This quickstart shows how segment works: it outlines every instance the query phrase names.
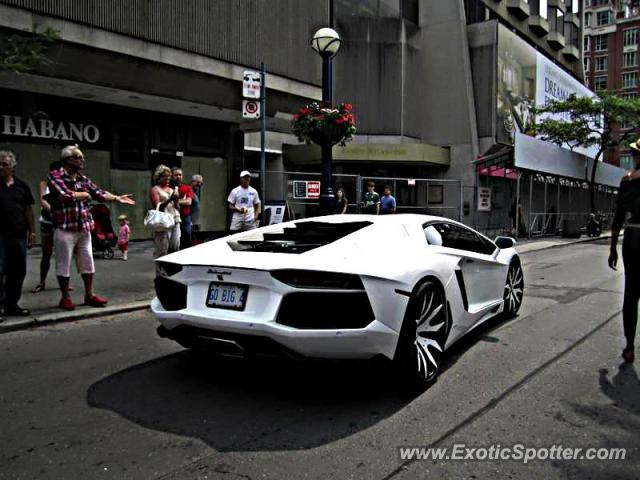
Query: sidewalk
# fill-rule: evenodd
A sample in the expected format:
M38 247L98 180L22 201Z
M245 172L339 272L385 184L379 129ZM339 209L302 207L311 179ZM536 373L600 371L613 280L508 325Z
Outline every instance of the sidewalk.
M115 259L103 260L101 252L96 252L94 256L96 271L94 281L94 289L96 293L107 298L110 302L106 308L95 308L82 305L84 298L83 282L72 264L71 284L74 290L71 294L77 309L70 312L57 308L60 297L55 274L55 257L53 257L46 284L46 290L36 294L31 292L39 280L39 268L41 257L41 249L36 247L28 253L27 274L24 284L20 306L31 310L31 317L4 317L4 321L0 323L0 333L56 322L68 321L147 308L154 295L153 279L155 274L155 269L152 256L153 246L151 241L130 243L129 260L125 262L120 259L121 253L116 249Z
M60 297L55 276L54 258L49 274L45 291L35 294L30 292L39 279L40 248L36 247L28 254L28 271L24 286L24 292L20 303L22 307L31 309L31 317L6 317L0 324L0 333L28 328L47 324L146 309L154 295L153 281L155 270L152 257L153 245L151 241L130 243L129 259L126 263L120 259L120 254L118 250L113 260L104 260L99 252L95 254L96 273L93 287L97 293L109 299L107 308L94 308L81 305L84 293L82 280L72 267L71 285L76 289L71 294L77 306L76 310L71 312L61 310L57 307ZM610 232L606 232L598 238L583 237L579 239L547 238L517 241L516 248L522 254L572 244L610 238Z
M522 254L550 248L559 247L572 244L588 242L605 239L610 239L611 235L610 230L602 233L599 237L589 237L583 234L580 238L574 239L555 237L543 237L535 239L524 239L518 240L515 247L518 252Z

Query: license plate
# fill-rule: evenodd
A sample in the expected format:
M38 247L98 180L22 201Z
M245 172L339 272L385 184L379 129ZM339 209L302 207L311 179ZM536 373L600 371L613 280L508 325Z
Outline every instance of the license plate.
M207 307L216 308L221 308L237 310L244 310L246 302L247 292L247 286L235 284L217 283L213 282L210 285L206 301Z

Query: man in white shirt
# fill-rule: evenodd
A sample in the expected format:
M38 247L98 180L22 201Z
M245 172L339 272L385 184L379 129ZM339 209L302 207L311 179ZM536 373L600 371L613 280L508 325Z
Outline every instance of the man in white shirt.
M227 201L230 209L233 213L230 227L231 233L236 233L256 228L256 223L260 213L261 202L257 192L250 184L251 175L249 171L245 170L240 173L240 185L232 190L229 195Z

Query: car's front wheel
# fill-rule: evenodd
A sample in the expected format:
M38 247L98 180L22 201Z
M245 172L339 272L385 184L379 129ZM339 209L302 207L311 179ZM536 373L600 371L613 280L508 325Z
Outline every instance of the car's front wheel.
M510 264L504 289L504 311L507 316L515 316L519 310L522 304L524 291L524 277L522 267L520 261L516 258Z
M405 386L414 389L424 389L435 380L439 370L442 354L448 334L449 326L446 298L440 284L430 279L425 281L415 290L410 299L400 332L394 362L396 368Z

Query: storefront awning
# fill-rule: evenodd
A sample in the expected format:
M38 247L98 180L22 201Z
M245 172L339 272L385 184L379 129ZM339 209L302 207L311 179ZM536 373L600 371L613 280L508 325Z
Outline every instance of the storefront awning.
M432 145L419 143L398 143L394 144L374 143L366 143L362 144L350 143L345 147L333 146L333 161L343 161L354 162L365 161L401 163L421 163L444 166L450 166L450 153L448 149ZM284 145L284 155L286 160L301 164L305 163L316 162L320 161L320 148L315 145Z
M562 177L586 181L590 176L591 170L594 160L556 145L524 134L516 133L514 148L514 168ZM596 173L596 184L617 188L626 170L600 161Z
M498 143L493 145L483 154L478 156L476 160L473 163L485 168L494 167L501 167L499 168L513 166L513 146Z
M517 180L517 172L513 167L513 146L502 144L495 144L483 154L478 156L476 160L472 162L477 166L477 171L478 175L483 176L498 177L513 180Z

